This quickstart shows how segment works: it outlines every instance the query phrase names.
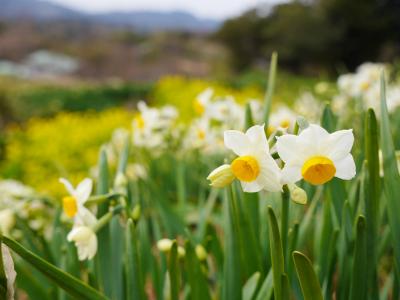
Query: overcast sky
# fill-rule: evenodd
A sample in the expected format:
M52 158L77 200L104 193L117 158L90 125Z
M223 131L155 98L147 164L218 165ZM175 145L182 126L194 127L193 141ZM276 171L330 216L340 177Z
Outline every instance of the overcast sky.
M58 3L68 7L80 9L89 12L103 12L116 11L139 10L151 10L164 11L181 10L189 12L199 17L204 17L222 19L233 16L238 15L242 12L259 4L267 3L272 4L284 1L282 0L47 0L49 1Z

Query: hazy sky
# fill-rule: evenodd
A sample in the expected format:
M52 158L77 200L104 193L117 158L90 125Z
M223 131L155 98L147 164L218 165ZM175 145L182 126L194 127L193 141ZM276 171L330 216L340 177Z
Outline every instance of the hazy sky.
M256 6L258 4L267 3L272 4L284 1L282 0L47 0L49 1L59 3L72 8L77 8L89 12L102 12L115 11L138 10L157 10L161 11L182 10L187 11L197 16L202 17L216 18L221 19L237 15L249 8Z

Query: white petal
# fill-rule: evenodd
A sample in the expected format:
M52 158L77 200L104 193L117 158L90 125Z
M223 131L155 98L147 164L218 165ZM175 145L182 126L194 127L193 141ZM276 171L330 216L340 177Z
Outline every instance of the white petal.
M70 195L75 195L75 190L72 185L68 180L64 178L60 178L59 181L59 182L63 184Z
M259 185L263 186L263 189L273 192L277 192L282 190L281 177L281 171L278 166L274 159L268 154L268 155L263 158L262 159L258 158L260 165L260 173L256 180Z
M263 188L262 184L261 186L257 181L248 182L245 182L241 181L241 185L244 192L252 193L254 192L258 192L262 190Z
M316 124L310 124L309 127L308 127L299 134L299 137L309 140L316 140L325 138L329 137L329 133L322 127Z
M248 137L243 133L239 131L235 130L228 130L224 132L224 142L226 147L231 150L236 154L240 156L248 154L250 143Z
M352 129L348 130L343 130L337 131L330 135L329 140L327 147L329 148L329 155L328 153L329 158L333 160L333 161L338 160L340 160L346 157L350 152L354 142L354 136L352 130Z
M336 172L335 177L337 177L344 180L348 180L353 178L356 174L356 168L354 160L351 154L348 154L346 157L338 161L334 161L334 164L336 168Z
M88 209L82 205L79 205L78 207L78 211L75 217L74 218L74 223L75 225L88 226L94 226L97 222L97 220L94 214Z
M76 189L75 193L77 193L75 195L77 199L78 203L83 204L86 202L90 195L92 190L93 183L91 179L90 178L86 178L81 182L80 182Z
M289 183L295 183L300 180L301 180L302 177L301 172L301 166L297 165L294 165L286 164L282 170L282 181L284 184Z
M72 241L73 241L76 235L77 234L78 234L80 229L78 228L80 227L75 227L68 233L67 237L67 241L71 242Z
M285 162L291 161L292 160L296 160L298 155L297 142L297 136L289 134L278 137L277 137L277 140L276 147L280 158Z
M95 255L97 251L97 237L95 234L90 238L88 248L88 259L92 259Z
M264 125L255 125L251 127L246 131L246 136L247 136L251 144L259 149L261 149L268 152L269 151L269 147L267 139L265 133L264 129Z
M330 135L325 129L320 126L315 124L311 124L311 125L300 133L298 137L298 151L307 157L315 155L327 154L323 152L325 144L326 145Z

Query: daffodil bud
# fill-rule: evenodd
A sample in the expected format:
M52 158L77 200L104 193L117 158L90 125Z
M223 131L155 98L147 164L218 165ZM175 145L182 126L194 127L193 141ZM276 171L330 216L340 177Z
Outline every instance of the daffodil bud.
M118 189L123 189L127 187L128 181L126 177L123 173L118 173L115 179L114 184L115 188Z
M207 178L207 180L211 181L210 186L218 188L222 188L230 184L235 178L230 165L228 164L224 164L212 171Z
M132 211L131 216L133 220L133 221L137 222L139 220L141 213L141 207L138 203L137 206L136 204Z
M196 244L195 251L197 256L200 261L203 261L207 259L207 253L205 249L202 245L198 244L197 246Z
M179 259L180 258L181 258L185 257L186 253L185 249L181 246L178 246L177 251Z
M160 251L166 253L164 252L169 252L171 249L173 241L169 239L165 238L166 239L162 239L157 242L157 247Z
M307 194L303 189L299 187L295 184L288 184L288 187L290 192L291 198L295 203L304 205L306 204L308 199Z

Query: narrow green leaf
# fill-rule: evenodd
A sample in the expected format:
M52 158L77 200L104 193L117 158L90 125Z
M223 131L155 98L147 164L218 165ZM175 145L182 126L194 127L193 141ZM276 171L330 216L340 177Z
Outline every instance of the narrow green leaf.
M108 297L112 297L112 279L110 270L112 269L111 262L110 234L108 226L104 226L97 234L98 240L98 244L101 245L98 249L98 252L96 256L96 261L100 284L102 290ZM103 195L109 193L109 173L106 153L103 148L100 153L98 168L99 166L99 174L97 182L97 195ZM109 205L108 201L101 203L98 207L97 217L100 218L107 213Z
M243 287L242 292L242 300L252 300L256 291L259 281L260 277L260 273L258 272L256 272L248 279Z
M224 205L225 234L224 249L224 266L223 273L224 275L222 289L222 300L239 300L241 295L241 278L240 259L238 237L236 227L237 222L236 217L235 204L233 200L232 192L230 188L225 188L226 191Z
M335 117L330 107L330 105L329 103L325 103L325 104L322 116L321 123L322 127L326 129L328 132L332 132L335 130L336 126L336 122Z
M300 252L294 251L293 256L295 266L300 284L303 294L304 300L323 300L321 288L318 279L311 263L309 259L305 255Z
M255 299L256 300L262 300L269 299L272 297L273 289L273 279L272 272L271 269L268 273L268 274L264 280L258 293Z
M398 218L398 213L400 210L400 178L399 171L397 167L397 163L391 130L391 128L386 100L385 79L383 72L381 78L381 126L380 130L381 136L381 146L383 161L384 177L383 181L384 191L387 201L387 210L390 228L391 228L391 237L394 250L395 261L398 273L400 266L400 218Z
M128 162L130 149L130 139L129 137L125 140L123 148L120 154L118 165L117 174L120 173L124 174L125 173Z
M16 282L18 289L24 290L30 297L32 299L51 300L48 290L44 287L41 281L37 279L32 271L32 267L26 264L24 260L15 261L15 269L17 273Z
M268 220L269 228L270 246L270 250L273 276L274 290L275 299L279 300L283 299L282 282L282 278L281 278L284 273L284 258L281 239L279 231L278 223L274 212L272 207L268 207Z
M0 299L6 299L7 297L7 279L4 267L3 258L3 253L2 249L1 236L0 238Z
M253 126L254 124L253 116L252 115L251 106L249 102L247 102L245 108L245 126L244 130L246 130Z
M179 298L179 287L180 283L179 281L180 277L179 272L179 262L178 258L177 245L176 241L174 241L171 248L168 268L170 279L170 299L173 300L178 300Z
M205 275L202 270L199 262L196 255L193 247L188 240L185 245L186 253L186 273L188 277L188 281L190 288L190 299L197 300L210 300L211 298Z
M242 267L241 272L242 279L248 278L257 271L265 271L259 266L262 266L261 246L259 243L259 239L256 235L257 230L253 226L256 220L252 220L252 215L257 213L256 209L258 209L257 203L258 197L253 198L252 196L248 197L245 192L241 194L240 189L236 189L232 199L232 206L235 212L235 231L238 241Z
M282 286L282 290L283 296L282 294L283 299L290 299L290 289L289 280L287 274L282 274L281 278Z
M3 243L7 245L10 249L17 253L18 255L33 266L56 284L63 289L72 296L78 299L90 299L92 300L107 299L107 298L94 289L83 282L74 277L49 263L30 251L26 249L19 243L7 237L3 237Z
M364 136L365 148L365 156L367 163L365 180L368 181L364 184L365 190L364 195L366 223L367 239L367 257L369 258L367 264L367 270L368 286L369 290L368 294L371 299L378 299L378 291L379 291L376 266L377 260L377 255L376 250L379 218L380 186L379 153L379 149L378 126L374 111L369 109L365 118L365 132Z
M126 300L141 300L145 299L144 288L144 281L142 277L141 261L139 255L138 243L138 239L135 226L132 219L128 219L125 235L126 240L125 243L126 249L125 253L126 273Z
M274 93L276 74L277 70L278 54L275 52L273 52L271 57L270 64L269 74L268 79L267 88L264 101L264 107L263 118L265 125L266 129L268 127L269 121L269 115L271 110L273 93Z
M282 203L281 218L281 232L282 246L284 257L285 263L287 263L288 247L289 222L289 218L290 198L290 193L288 188L285 184L283 188L282 198L281 205Z
M119 215L113 216L109 224L111 245L111 255L110 259L112 268L109 271L111 275L112 281L112 299L119 300L123 300L124 296L123 289L123 256L120 254L123 253L124 243L124 231L123 227L119 224Z
M369 258L367 256L367 246L366 225L365 216L360 215L357 220L357 227L355 247L354 252L353 267L351 284L350 295L350 299L356 300L361 299L366 299L367 293L367 277L365 276L367 271L367 263Z

